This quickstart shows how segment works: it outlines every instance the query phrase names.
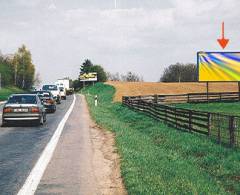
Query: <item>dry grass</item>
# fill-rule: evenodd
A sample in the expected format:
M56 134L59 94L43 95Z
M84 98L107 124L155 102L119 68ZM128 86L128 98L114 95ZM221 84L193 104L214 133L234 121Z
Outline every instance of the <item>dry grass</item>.
M163 83L143 82L112 82L107 82L107 84L114 86L116 89L116 93L114 99L114 101L121 101L123 95L124 96L147 95L156 94L174 94L202 92L206 92L206 83L190 82L192 83ZM231 92L238 91L238 86L237 82L220 82L216 83L209 83L209 91L212 92Z

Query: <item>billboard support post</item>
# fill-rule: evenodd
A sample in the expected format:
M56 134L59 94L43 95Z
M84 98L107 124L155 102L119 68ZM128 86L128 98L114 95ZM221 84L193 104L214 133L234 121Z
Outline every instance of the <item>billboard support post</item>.
M209 102L209 82L207 80L206 84L207 94L207 102Z
M238 80L238 90L239 102L240 100L240 82Z

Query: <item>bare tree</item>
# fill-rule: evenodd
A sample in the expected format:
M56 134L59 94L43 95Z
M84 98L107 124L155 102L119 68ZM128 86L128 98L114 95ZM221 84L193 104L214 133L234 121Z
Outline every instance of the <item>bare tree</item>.
M40 74L41 73L37 72L34 79L34 83L35 87L40 87L40 86L42 82L41 77L40 79Z
M121 80L120 76L118 72L116 73L112 73L108 72L107 75L107 79L110 81L120 81Z

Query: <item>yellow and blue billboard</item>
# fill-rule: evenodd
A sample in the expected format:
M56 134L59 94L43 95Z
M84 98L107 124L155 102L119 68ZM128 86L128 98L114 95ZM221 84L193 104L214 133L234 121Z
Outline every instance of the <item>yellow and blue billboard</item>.
M80 81L97 81L97 72L88 72L90 73L86 73L80 74L79 79L80 77Z
M211 81L240 81L240 52L198 52L198 77L199 81L206 81L204 82Z

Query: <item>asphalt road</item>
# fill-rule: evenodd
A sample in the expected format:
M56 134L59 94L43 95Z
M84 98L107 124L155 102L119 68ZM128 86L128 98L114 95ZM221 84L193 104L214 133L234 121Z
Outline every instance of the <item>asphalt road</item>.
M47 114L47 122L42 126L37 127L33 127L27 124L16 125L13 127L0 127L0 195L12 195L17 193L24 183L31 170L35 164L42 152L48 142L56 129L59 123L70 106L73 100L73 96L68 96L66 101L63 99L62 104L57 106L57 111L53 114ZM1 111L2 113L2 106L0 106ZM0 116L1 119L1 113Z

